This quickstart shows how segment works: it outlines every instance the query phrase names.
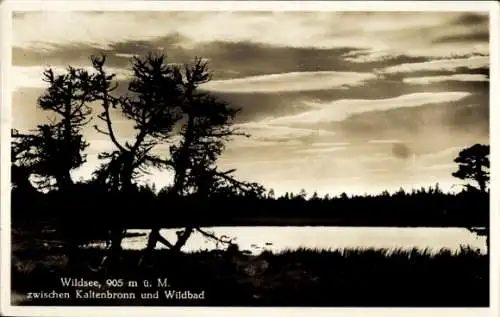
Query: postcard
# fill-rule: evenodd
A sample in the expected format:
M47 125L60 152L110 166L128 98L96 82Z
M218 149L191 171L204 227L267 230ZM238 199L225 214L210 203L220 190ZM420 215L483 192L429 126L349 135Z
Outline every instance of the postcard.
M494 2L349 2L324 1L9 1L2 3L2 259L2 314L11 316L150 315L299 315L318 314L406 316L429 314L456 316L500 316L498 284L498 167L494 160L498 131L494 132L498 81L498 5Z

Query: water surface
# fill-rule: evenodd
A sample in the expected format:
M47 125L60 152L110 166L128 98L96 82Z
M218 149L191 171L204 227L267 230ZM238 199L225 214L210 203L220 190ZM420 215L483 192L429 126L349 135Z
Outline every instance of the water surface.
M487 252L485 237L478 236L464 228L411 228L379 227L301 227L224 227L202 228L219 236L226 236L234 238L234 242L238 244L242 250L248 250L255 254L265 250L277 252L287 249L308 248L325 249L323 250L335 249L339 250L351 248L361 248L408 249L417 248L422 250L427 249L434 254L444 248L452 250L459 250L462 245L481 250L482 254ZM210 250L223 247L223 246L197 232L189 238L182 251ZM123 247L127 249L141 249L146 248L147 236L124 238ZM175 241L177 229L164 229L160 233L171 242ZM148 230L130 229L130 233L148 233ZM158 242L157 248L164 248Z

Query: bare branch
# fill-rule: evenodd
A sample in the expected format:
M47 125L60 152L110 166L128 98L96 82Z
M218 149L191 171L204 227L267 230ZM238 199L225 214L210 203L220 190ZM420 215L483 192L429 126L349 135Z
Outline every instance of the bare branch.
M231 244L233 243L233 239L229 239L229 237L225 236L224 236L218 237L211 233L205 231L200 228L196 228L194 229L203 235L218 242L226 244ZM228 238L226 239L224 239L224 237Z
M106 135L110 136L109 135L109 134L108 132L103 130L96 125L94 125L95 130L100 133Z
M109 107L107 99L104 106L103 104L104 112L104 117L106 125L107 125L108 133L112 141L119 150L123 152L127 151L118 141L116 137L113 129L109 111Z
M169 248L172 249L174 248L174 245L171 243L159 233L158 232L157 241L158 242L159 242L163 244Z

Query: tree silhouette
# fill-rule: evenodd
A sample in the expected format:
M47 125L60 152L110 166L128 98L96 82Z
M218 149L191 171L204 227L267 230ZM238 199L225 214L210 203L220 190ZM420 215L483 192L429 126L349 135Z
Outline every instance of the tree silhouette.
M490 149L489 145L476 144L462 150L454 161L459 164L458 170L452 174L455 177L465 180L469 179L477 182L480 192L486 192L489 180L489 172L490 164L489 157ZM489 241L489 225L484 228L478 228L468 227L468 230L480 236L486 236L486 244L489 251L490 246ZM471 185L466 185L467 188L471 188Z
M237 135L247 135L232 126L232 120L240 110L230 108L228 104L217 99L205 92L199 90L199 86L211 80L211 74L208 69L207 64L202 58L195 58L193 63L184 65L183 74L180 67L174 68L174 76L178 81L178 86L182 88L182 98L179 104L183 122L179 134L180 140L174 144L170 146L169 157L166 161L174 171L174 181L169 193L174 199L189 195L200 203L205 199L215 194L223 195L250 194L262 195L265 190L258 184L238 181L231 175L235 170L221 171L217 169L217 160L223 152L226 143L233 137ZM150 233L146 255L154 248L157 242L161 242L173 251L177 252L184 246L191 234L195 231L213 239L218 239L195 225L191 225L178 232L178 238L175 243L171 243L161 236L159 232L162 225L158 224Z
M99 153L99 158L105 161L95 173L95 181L117 192L132 193L138 189L133 180L142 173L147 173L150 167L170 169L174 172L174 181L167 194L175 201L189 195L196 195L197 199L209 196L217 191L250 192L258 194L263 190L256 184L237 181L231 174L235 170L225 171L217 170L216 161L224 149L224 145L232 136L244 134L232 127L231 122L238 111L205 92L200 91L198 87L212 78L206 63L202 58L195 58L194 63L181 66L168 64L164 55L149 54L144 57L135 57L132 63L132 77L128 87L129 94L125 96L115 96L114 92L118 86L114 81L115 74L109 74L104 67L106 59L104 55L90 57L97 74L90 79L95 88L93 98L101 102L102 111L97 117L104 123L104 127L94 126L98 132L109 137L115 147L114 151ZM171 243L162 238L159 232L161 224L157 224L150 234L148 244L153 249L158 240L173 250L180 250L194 230L200 230L192 226L186 228L178 235L177 243ZM133 123L136 134L132 141L120 142L113 127L112 111L116 111ZM113 236L111 246L114 255L120 250L125 227L117 218L112 228ZM154 148L161 143L170 143L169 153L162 159Z
M453 176L463 180L472 180L477 182L480 191L485 192L489 181L489 167L490 169L489 154L490 150L489 145L475 144L476 145L466 148L459 152L458 158L455 158L454 162L458 163L458 170L452 173Z
M92 56L93 67L97 70L97 93L95 98L102 102L102 111L97 117L105 123L105 128L94 126L98 132L109 136L115 147L114 151L100 153L99 159L109 160L97 172L98 179L108 183L110 187L118 190L129 191L133 189L133 182L140 172L146 172L146 168L151 166L162 167L167 165L152 153L152 149L159 143L168 139L171 135L172 129L180 117L176 108L179 93L174 76L173 68L165 64L163 56L154 56L150 54L144 58L135 57L133 64L133 76L128 88L132 95L115 97L111 93L119 86L112 82L116 74L108 74L104 68L106 59L104 55L100 57ZM112 109L116 109L127 119L133 122L136 135L132 143L119 141L116 135L110 113Z
M137 188L133 182L139 176L141 172L146 173L148 167L168 167L168 165L152 152L155 146L161 142L169 139L176 122L181 118L178 109L179 96L181 92L177 84L178 80L178 75L173 67L165 63L164 56L155 56L150 54L143 58L138 57L134 58L132 68L132 78L128 86L129 96L114 96L113 92L119 86L114 82L115 74L109 74L104 67L106 59L105 55L91 57L92 64L97 72L94 81L96 88L94 98L101 102L102 111L97 117L105 124L105 128L94 126L98 132L109 137L115 147L112 152L99 153L99 159L107 160L95 173L97 182L107 185L109 189L126 193L133 193ZM127 141L123 143L117 138L111 117L112 108L118 110L120 114L133 123L136 134L132 142ZM119 218L112 223L111 247L113 258L117 257L121 247L121 242L125 233L125 226L121 223Z
M65 241L66 252L71 266L78 263L77 257L78 243L82 231L78 222L73 219L76 215L71 212L74 203L69 194L74 187L74 183L71 177L71 171L81 166L85 161L84 149L89 145L83 140L82 129L91 119L91 108L87 105L94 100L93 95L92 76L86 70L74 68L69 65L64 74L56 75L53 70L49 68L43 72L42 80L47 83L48 87L38 99L38 107L52 114L48 124L38 125L37 129L28 133L21 133L15 129L11 131L13 141L11 145L12 159L12 170L18 190L20 186L25 190L29 188L30 176L34 175L40 178L36 182L38 189L51 189L55 187L60 192L66 193L61 202L52 208L62 210L61 226L58 230Z
M12 160L17 171L23 170L41 176L40 187L46 187L50 185L50 178L55 178L58 190L67 190L73 183L70 173L73 169L77 168L85 162L85 156L83 152L88 145L83 138L80 130L90 121L91 109L87 104L93 100L90 76L86 70L68 67L65 74L56 75L52 69L45 70L42 79L50 85L38 100L38 107L55 115L50 123L41 125L34 131L24 134L12 129L12 149L13 155Z
M25 194L34 193L38 190L31 184L30 179L31 175L37 172L38 167L39 157L36 153L32 153L35 149L31 148L33 143L30 139L35 137L32 135L28 135L20 136L19 130L11 129L11 136L12 140L11 145L11 186L14 191L18 191Z

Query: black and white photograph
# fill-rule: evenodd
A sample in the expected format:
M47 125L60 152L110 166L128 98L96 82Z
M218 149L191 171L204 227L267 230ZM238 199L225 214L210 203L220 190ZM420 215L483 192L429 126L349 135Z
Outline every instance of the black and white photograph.
M308 8L307 0L287 11L286 0L272 3L239 1L201 2L108 1L88 3L24 7L20 3L10 5L11 28L7 43L8 75L2 74L2 109L2 273L9 297L2 296L2 314L7 307L96 307L179 307L203 307L444 308L492 308L494 269L490 245L499 248L490 231L493 209L493 174L490 170L490 132L493 124L492 67L491 22L494 2L469 2L469 10L463 9L420 10L418 5L398 10L397 3L372 11L369 0L347 10L329 0Z

